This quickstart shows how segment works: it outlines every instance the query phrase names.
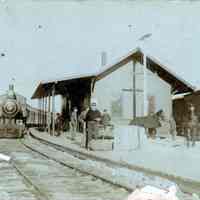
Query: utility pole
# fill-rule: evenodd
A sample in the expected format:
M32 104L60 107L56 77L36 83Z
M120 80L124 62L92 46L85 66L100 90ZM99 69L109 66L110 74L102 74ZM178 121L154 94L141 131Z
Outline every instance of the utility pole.
M133 60L133 120L136 116L136 62L137 61Z
M132 102L133 106L132 110L133 109L132 113L133 112L132 114L133 120L136 116L136 62L133 58L133 80L132 78L133 83L132 88L133 86L133 91L132 89L133 94L132 98L133 98ZM131 37L132 29L133 25L131 24L129 24L128 27L130 35Z
M147 77L148 79L147 75L148 77L147 70L147 58L144 48L143 50L144 54L143 55L143 91L144 89L143 94L143 112L144 116L147 115L148 111L147 94L148 94L147 89ZM138 41L144 43L139 45L141 46L145 43L142 42L146 42L144 41L152 36L152 33L148 33L146 34L145 34L138 39Z
M143 85L144 83L143 88L144 91L143 96L143 104L144 112L144 116L147 115L147 111L148 113L147 108L148 110L147 106L148 108L147 101L147 65L146 54L144 54L143 57L143 75L144 73L143 78Z

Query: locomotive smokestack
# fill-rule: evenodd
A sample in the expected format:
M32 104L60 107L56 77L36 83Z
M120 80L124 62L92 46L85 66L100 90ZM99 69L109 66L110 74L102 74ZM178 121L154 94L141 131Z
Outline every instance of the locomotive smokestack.
M12 99L16 99L16 95L14 91L14 85L13 84L9 84L9 90L7 92L7 98Z

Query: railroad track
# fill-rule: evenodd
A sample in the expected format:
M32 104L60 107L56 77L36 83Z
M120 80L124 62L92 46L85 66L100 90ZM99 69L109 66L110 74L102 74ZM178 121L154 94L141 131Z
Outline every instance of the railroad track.
M98 161L105 163L106 166L114 168L119 167L125 167L131 170L141 171L147 173L147 176L151 176L149 177L156 176L160 176L160 174L157 174L157 173L141 169L136 167L128 166L125 164L124 163L120 164L114 161L109 161L106 159L100 158L94 155L88 154L87 152L83 152L78 150L76 150L66 147L52 143L37 137L32 134L30 134L31 137L36 140L41 144L45 145L61 152L69 153L71 155L81 160L87 160L89 159L95 162L100 162ZM171 177L163 175L161 175L161 178L171 178L171 180L175 182L180 186L181 190L185 192L184 197L186 199L191 199L191 194L194 193L200 194L200 192L199 188L200 188L199 184L189 182L180 180L179 179L175 177ZM133 186L134 184L131 185L124 182L120 183L120 181L116 182L114 182L116 184L119 186L123 187L130 191L133 190L134 187ZM99 172L99 177L103 177L103 179L109 182L114 183L111 181L110 180L111 178L113 181L112 177L109 179L110 178L105 177L100 173ZM97 175L95 174L93 173L93 175ZM44 154L47 155L47 154L48 153Z
M13 158L9 163L1 161L0 164L0 172L1 176L0 183L0 194L1 200L18 200L16 199L25 200L29 200L44 199L44 200L48 199L46 195L41 192L41 191L31 180L23 171L19 166L18 160L15 159L13 153L16 155L16 153L19 154L24 155L25 150L21 147L18 142L11 140L5 140L5 139L0 141L0 151L3 152L8 155L12 156Z
M25 147L19 140L0 140L0 152L12 157L12 161L10 163L0 162L0 175L2 175L0 182L0 200L37 200L35 199L44 200L97 200L122 200L126 198L129 192L124 189L108 183L86 173L81 172L66 166L54 159L51 159L38 150Z

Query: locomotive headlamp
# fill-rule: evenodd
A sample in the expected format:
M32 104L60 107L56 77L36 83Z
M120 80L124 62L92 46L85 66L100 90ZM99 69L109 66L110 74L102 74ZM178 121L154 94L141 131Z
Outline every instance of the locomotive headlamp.
M13 117L18 113L19 109L18 104L13 100L8 99L4 104L2 108L4 116L9 117Z
M6 106L6 109L10 112L12 112L15 107L15 105L11 102L12 103L8 103Z

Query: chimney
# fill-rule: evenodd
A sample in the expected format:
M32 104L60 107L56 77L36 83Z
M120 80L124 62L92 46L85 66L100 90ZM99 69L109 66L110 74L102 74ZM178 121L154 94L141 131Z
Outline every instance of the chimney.
M14 85L13 84L9 84L9 90L14 90Z
M101 54L101 66L103 66L107 64L107 54L104 50Z

